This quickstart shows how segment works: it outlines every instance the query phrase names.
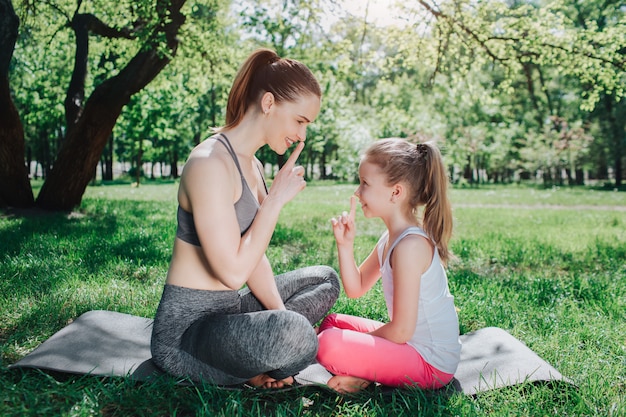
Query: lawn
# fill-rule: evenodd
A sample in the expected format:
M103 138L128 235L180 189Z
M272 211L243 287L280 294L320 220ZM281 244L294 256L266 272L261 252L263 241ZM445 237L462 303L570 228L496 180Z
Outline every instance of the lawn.
M483 393L474 397L423 392L415 389L386 392L376 389L357 396L341 396L321 389L303 388L284 392L226 391L210 386L184 386L169 378L138 384L124 379L50 375L37 371L10 370L6 369L86 310L105 309L147 317L153 316L161 293L175 231L176 183L147 183L135 188L125 184L89 186L80 208L71 214L0 213L0 416L129 416L214 416L402 416L425 415L529 416L544 415L593 416L626 416L626 193L586 188L539 188L513 185L451 190L455 220L452 249L458 258L449 265L450 286L457 304L462 334L488 326L498 326L516 336L570 380L576 387L524 385ZM346 210L354 185L316 183L310 185L284 209L267 253L276 273L311 264L338 266L329 218ZM387 317L379 285L363 298L351 301L342 295L333 310L383 320ZM355 249L360 260L373 248L384 227L378 219L364 219L359 211L357 218L358 232Z

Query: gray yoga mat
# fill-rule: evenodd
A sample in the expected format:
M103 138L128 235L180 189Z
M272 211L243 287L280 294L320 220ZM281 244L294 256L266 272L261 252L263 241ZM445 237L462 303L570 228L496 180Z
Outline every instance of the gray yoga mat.
M83 314L70 324L56 333L29 354L8 368L32 368L67 373L126 377L138 380L144 380L162 373L151 361L150 340L153 320L112 311L94 310ZM462 347L460 364L449 389L471 395L487 390L529 382L568 381L554 368L532 351L523 343L504 330L496 327L488 327L461 336ZM299 383L305 385L324 384L331 376L321 365L312 365L294 378Z

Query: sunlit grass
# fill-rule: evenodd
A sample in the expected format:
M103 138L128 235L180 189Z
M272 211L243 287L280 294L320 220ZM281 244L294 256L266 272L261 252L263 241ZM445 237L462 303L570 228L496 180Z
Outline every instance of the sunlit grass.
M90 186L79 209L70 214L0 216L0 416L102 415L107 416L148 415L153 416L190 415L225 416L308 415L312 416L517 415L626 416L626 312L626 193L578 188L543 189L513 185L451 190L455 220L452 248L458 258L449 267L450 286L457 302L462 333L495 325L511 332L571 380L578 387L521 386L489 392L476 396L429 394L416 390L386 392L377 390L353 397L341 397L327 391L311 389L282 392L226 391L210 386L182 386L167 378L148 383L89 377L54 377L35 371L9 371L6 367L22 357L83 312L103 308L151 318L158 304L175 234L176 182L158 183L147 182L137 187L126 184ZM277 273L307 265L325 264L338 268L330 218L349 208L349 198L356 186L314 183L285 207L267 253ZM342 295L333 310L385 320L387 314L379 285L356 301ZM361 260L371 251L384 227L378 219L365 219L357 209L356 258Z

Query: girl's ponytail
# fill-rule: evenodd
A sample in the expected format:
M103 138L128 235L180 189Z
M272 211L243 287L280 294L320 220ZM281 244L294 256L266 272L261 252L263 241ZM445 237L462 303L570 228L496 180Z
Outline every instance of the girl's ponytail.
M423 220L423 227L426 233L432 238L436 245L441 259L444 264L451 258L451 254L448 248L448 244L452 235L453 223L453 219L451 207L447 192L448 186L448 179L447 174L440 151L433 143L424 143L416 145L416 151L420 157L424 159L423 182L423 186L421 198L424 205Z

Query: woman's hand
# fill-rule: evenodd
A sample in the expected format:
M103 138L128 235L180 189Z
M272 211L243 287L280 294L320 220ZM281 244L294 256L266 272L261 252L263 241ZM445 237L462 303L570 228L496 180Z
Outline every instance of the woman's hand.
M268 197L280 201L284 205L296 196L301 191L305 188L306 182L304 179L304 167L295 165L296 161L304 147L304 142L299 142L287 161L279 171L272 182Z
M356 207L356 197L351 195L350 202L350 212L348 213L344 211L342 215L331 219L332 226L334 235L338 246L341 246L345 244L352 244L354 241L356 233L355 217Z

